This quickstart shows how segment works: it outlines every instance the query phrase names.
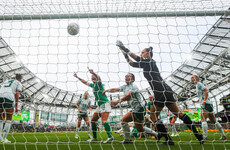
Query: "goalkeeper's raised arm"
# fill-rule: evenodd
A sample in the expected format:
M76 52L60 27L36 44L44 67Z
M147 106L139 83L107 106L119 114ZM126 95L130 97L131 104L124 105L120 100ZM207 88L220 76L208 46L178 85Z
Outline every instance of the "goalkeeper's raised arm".
M118 46L126 58L125 54L126 54L132 57L134 60L139 61L140 61L140 57L133 53L127 48L126 48L122 42L118 40L117 39L116 46Z

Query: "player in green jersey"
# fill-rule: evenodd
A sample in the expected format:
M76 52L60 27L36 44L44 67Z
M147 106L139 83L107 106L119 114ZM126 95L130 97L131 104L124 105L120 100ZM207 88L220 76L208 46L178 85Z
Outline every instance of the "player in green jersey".
M92 126L93 138L88 141L91 142L97 141L97 128L96 124L99 118L101 117L103 125L107 133L108 137L108 138L104 143L112 142L114 139L111 132L111 128L108 121L107 122L110 113L111 111L111 107L108 99L106 95L102 95L102 93L104 90L103 84L102 84L100 76L95 73L92 69L89 69L89 72L92 74L91 79L93 83L90 83L79 77L78 77L76 73L74 73L74 77L75 77L81 81L84 84L92 88L94 93L95 99L98 105L92 117L91 124Z

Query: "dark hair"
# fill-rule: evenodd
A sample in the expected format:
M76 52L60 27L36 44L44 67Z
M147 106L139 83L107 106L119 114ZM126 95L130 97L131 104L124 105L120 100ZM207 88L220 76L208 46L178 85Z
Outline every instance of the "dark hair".
M15 77L17 80L21 80L22 79L22 75L20 74L16 74L16 77Z
M145 48L147 52L149 52L152 59L153 55L153 51L152 53L153 48L151 47L147 48Z
M135 80L135 75L132 73L128 73L132 75L132 78L134 82Z

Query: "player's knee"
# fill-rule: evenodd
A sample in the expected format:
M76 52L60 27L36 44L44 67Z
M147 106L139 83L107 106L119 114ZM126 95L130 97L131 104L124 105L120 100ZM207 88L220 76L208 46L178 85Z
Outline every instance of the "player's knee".
M136 125L136 127L138 131L139 132L143 132L143 130L144 132L143 127L137 127Z
M125 122L122 118L121 121L121 125L129 124L127 123L129 122Z
M92 119L91 123L92 125L96 125L96 121L93 121Z
M103 126L107 121L102 121Z

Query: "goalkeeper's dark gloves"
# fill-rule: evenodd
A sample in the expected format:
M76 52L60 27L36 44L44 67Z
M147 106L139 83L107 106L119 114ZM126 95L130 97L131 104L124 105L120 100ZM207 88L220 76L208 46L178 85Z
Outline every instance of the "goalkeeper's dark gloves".
M124 52L127 53L131 52L129 51L131 50L127 49L121 41L117 40L116 45L117 46Z

